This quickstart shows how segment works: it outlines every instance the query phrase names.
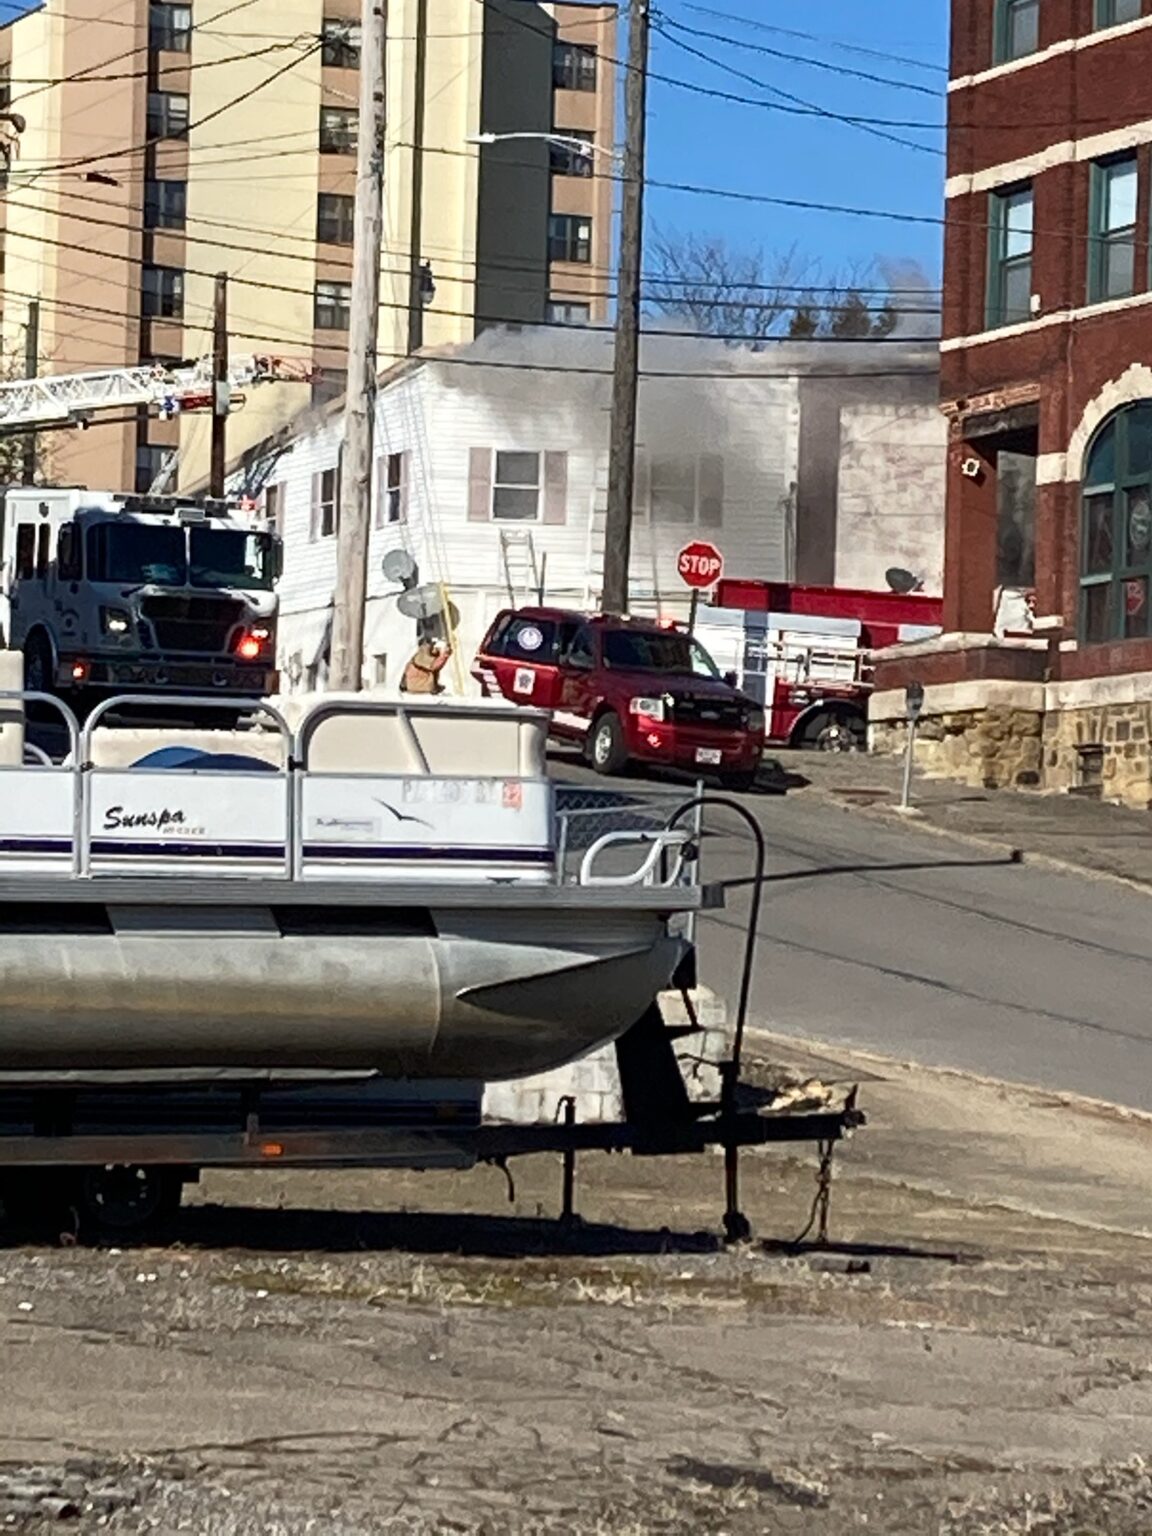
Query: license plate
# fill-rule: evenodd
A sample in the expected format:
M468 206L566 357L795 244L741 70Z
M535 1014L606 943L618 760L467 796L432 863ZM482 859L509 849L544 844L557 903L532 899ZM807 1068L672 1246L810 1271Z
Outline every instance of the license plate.
M718 766L722 761L722 753L721 749L703 748L697 748L695 755L695 760L698 765Z

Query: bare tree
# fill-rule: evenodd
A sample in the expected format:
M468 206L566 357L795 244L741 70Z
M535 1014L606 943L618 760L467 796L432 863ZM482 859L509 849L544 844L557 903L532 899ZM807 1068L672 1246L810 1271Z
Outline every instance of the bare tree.
M862 339L891 335L899 323L898 304L884 269L872 264L838 275L825 275L818 262L802 257L795 248L770 258L760 250L737 251L720 238L659 232L649 241L647 304L657 314L682 322L688 331L752 341L776 337Z

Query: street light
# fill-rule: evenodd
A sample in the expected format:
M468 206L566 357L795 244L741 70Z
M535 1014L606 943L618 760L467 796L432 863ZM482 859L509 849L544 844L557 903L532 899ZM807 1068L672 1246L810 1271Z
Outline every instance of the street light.
M520 131L503 133L483 132L466 136L467 143L483 146L490 146L501 142L521 140L540 141L562 145L590 157L597 154L608 157L618 167L621 163L621 157L615 149L607 149L590 141L576 136L543 131Z

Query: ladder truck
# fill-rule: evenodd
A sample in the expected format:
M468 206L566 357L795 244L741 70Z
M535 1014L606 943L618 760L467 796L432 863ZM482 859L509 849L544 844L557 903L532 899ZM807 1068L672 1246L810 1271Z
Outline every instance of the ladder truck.
M283 565L280 540L251 503L190 495L133 494L76 487L8 487L0 516L0 632L8 649L23 653L25 689L89 700L110 692L258 698L276 691L276 581ZM87 424L108 410L143 407L169 418L185 411L213 409L218 390L209 361L178 368L146 366L0 383L0 433ZM241 402L243 389L270 382L305 382L312 367L301 360L256 356L235 361L226 387L229 405Z

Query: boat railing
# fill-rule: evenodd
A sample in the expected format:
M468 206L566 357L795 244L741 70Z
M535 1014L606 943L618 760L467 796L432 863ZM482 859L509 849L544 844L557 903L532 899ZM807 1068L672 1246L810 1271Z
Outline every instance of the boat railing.
M112 697L94 707L82 727L66 704L48 695L5 692L3 700L52 708L63 723L68 750L59 763L42 747L26 742L21 763L0 764L0 868L98 877L112 874L253 875L292 880L436 880L622 887L690 887L698 884L697 839L667 825L687 791L654 786L618 788L557 783L546 774L546 714L517 707L364 699L324 699L311 706L293 728L284 712L265 702L145 695ZM226 710L250 717L242 731L199 732L187 718ZM158 730L131 723L133 711L180 711L181 725Z

